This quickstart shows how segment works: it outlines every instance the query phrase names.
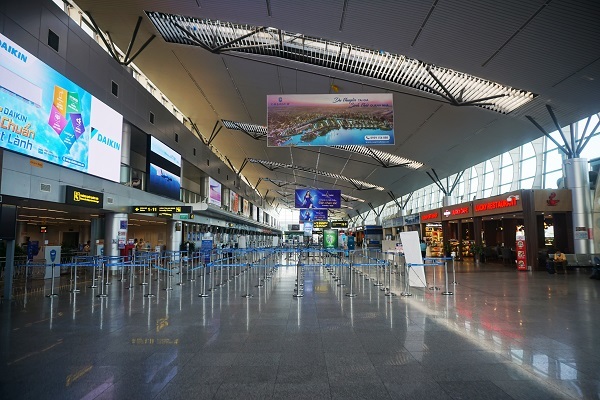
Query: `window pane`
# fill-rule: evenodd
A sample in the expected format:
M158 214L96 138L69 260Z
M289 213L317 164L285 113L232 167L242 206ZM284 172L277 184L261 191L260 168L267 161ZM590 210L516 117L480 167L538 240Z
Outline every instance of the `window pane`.
M511 154L507 152L503 154L501 158L501 167L506 167L510 165L512 165L512 157L509 155Z
M505 193L509 191L510 191L510 186L511 188L510 182L509 184L501 185L499 189L499 194Z
M581 158L587 158L588 160L600 157L600 134L596 134L587 144L581 154ZM587 128L590 129L592 128Z
M493 187L494 181L494 177L493 173L489 172L491 173L486 173L484 176L484 184L483 189L486 190L490 189Z
M557 184L557 180L563 176L562 170L558 171L546 174L545 177L544 188L552 189L556 189L558 188Z
M521 177L522 179L531 177L535 176L536 168L536 158L530 158L521 162Z
M501 169L501 176L500 181L502 186L503 185L509 184L512 182L513 174L513 166L514 165L510 164L509 165Z
M544 172L550 172L558 170L562 168L562 157L560 151L556 149L546 153L546 171Z
M521 189L531 189L533 185L534 179L535 178L528 178L530 179L525 179L521 181Z
M521 159L524 159L529 158L535 156L535 152L532 144L530 143L526 143L528 144L523 145L522 150L522 154Z

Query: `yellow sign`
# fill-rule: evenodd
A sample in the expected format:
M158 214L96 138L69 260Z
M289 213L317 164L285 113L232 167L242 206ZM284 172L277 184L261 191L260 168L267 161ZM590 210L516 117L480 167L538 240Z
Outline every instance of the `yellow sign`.
M79 191L74 191L73 194L73 200L77 202L84 202L88 203L99 204L100 200L98 196L90 195L82 193Z
M38 160L30 159L30 165L33 167L39 168L43 168L43 162L42 162Z

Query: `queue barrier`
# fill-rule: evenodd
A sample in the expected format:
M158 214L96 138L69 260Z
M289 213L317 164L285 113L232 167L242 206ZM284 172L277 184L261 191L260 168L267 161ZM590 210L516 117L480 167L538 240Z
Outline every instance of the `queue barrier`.
M160 288L161 274L164 282L163 290L173 290L173 282L174 272L179 275L177 286L184 286L184 273L187 281L195 281L199 269L202 273L202 279L200 297L208 297L207 291L214 291L247 271L258 268L255 288L263 287L265 282L271 278L273 271L280 267L296 266L294 297L303 297L303 270L308 267L322 267L329 271L331 277L338 287L349 285L348 297L355 297L353 275L363 275L388 296L397 296L392 290L392 277L393 263L388 259L373 257L373 251L354 251L327 249L301 248L254 248L250 249L214 249L209 253L210 262L206 262L206 254L202 251L137 252L129 256L75 256L68 263L37 264L29 263L28 267L70 268L73 294L80 292L78 285L78 268L92 268L92 280L90 288L101 288L96 297L107 297L106 287L112 284L110 274L120 270L120 282L129 282L129 289L133 288L134 281L141 273L142 281L138 285L149 286L145 297L155 297L152 288L153 274L156 274L156 289ZM434 269L432 290L440 289L435 286L435 268L444 265L445 291L441 294L450 295L447 263L454 258L426 258L424 264L404 264L404 286L401 296L411 296L408 278L411 266L421 266ZM46 297L57 297L53 273L50 292ZM244 297L251 298L250 279L247 279ZM297 262L290 264L291 256L297 257ZM375 255L385 256L387 252L376 252ZM348 276L348 281L344 282L344 276ZM210 289L206 286L210 280Z

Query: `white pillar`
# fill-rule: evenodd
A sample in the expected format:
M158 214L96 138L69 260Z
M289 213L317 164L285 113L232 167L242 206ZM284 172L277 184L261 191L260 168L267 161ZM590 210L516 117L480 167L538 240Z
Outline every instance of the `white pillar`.
M167 231L168 239L166 244L167 248L167 251L179 251L179 245L183 242L182 237L182 223L179 221L169 220L167 224L168 233Z
M128 214L122 213L107 213L105 216L105 237L104 256L120 256L120 246L124 246L126 244L127 238Z
M451 206L455 204L454 196L450 195L445 195L442 199L442 207L446 207Z
M588 171L589 171L587 159L581 158L572 158L563 161L567 188L571 190L573 207L572 218L574 231L578 227L584 227L587 229L593 228L592 219L591 192L590 190ZM594 250L593 240L589 239L580 239L574 238L574 250L576 254L592 254Z

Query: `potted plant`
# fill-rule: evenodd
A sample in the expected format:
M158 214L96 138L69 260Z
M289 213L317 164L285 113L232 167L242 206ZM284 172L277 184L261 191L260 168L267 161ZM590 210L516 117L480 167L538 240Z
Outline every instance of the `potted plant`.
M480 244L474 244L471 246L471 250L474 256L474 258L476 263L479 263L482 258L483 253L484 251L484 247Z
M451 257L452 249L452 244L449 242L445 242L443 245L444 252L444 256L447 257Z

